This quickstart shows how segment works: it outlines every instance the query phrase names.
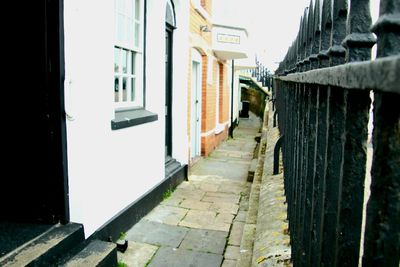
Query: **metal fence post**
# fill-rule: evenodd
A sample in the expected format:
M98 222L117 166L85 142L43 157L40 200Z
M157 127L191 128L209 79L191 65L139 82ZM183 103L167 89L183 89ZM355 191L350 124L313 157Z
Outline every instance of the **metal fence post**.
M375 92L374 97L374 120L373 143L374 151L371 178L371 195L368 203L366 229L364 244L363 266L399 266L400 256L400 136L400 110L398 106L400 102L400 93L395 93ZM400 34L399 30L400 20L400 2L397 0L381 0L380 9L380 17L372 29L378 37L377 44L377 57L383 57L400 54Z
M357 266L359 261L359 256L361 232L364 191L365 169L367 156L366 151L367 135L369 111L370 103L369 90L348 90L347 103L346 131L345 154L343 170L342 189L340 209L337 266ZM362 61L371 59L371 49L375 42L375 38L370 31L371 19L369 8L369 0L352 0L350 3L350 9L347 26L347 35L343 43L346 48L346 62Z

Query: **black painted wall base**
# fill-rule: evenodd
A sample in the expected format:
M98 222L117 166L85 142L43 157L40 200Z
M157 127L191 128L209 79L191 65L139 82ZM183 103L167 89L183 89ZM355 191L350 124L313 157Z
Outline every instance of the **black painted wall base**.
M175 169L174 172L170 173L165 179L129 206L116 215L89 237L87 241L97 239L105 241L113 241L117 240L121 232L126 232L142 218L146 215L163 200L163 195L166 191L175 189L180 183L187 179L188 175L188 165L182 165Z

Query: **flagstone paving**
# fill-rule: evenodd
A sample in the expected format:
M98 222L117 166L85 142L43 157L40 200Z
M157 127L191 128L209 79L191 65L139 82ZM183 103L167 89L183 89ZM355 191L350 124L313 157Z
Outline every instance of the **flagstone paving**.
M248 172L257 142L253 138L258 134L261 124L258 118L251 116L249 120L243 120L235 130L233 139L231 138L221 144L209 157L201 159L189 169L189 179L178 186L171 195L161 203L127 232L129 247L125 253L118 253L119 260L131 267L135 266L202 267L236 266L244 224L247 214L251 184L247 180Z

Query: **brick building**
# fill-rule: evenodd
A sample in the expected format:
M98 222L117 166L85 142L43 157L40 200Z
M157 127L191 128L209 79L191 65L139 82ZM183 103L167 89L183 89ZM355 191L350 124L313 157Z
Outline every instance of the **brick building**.
M232 89L238 87L233 85L234 65L234 59L247 58L246 46L247 40L247 31L243 28L224 23L224 13L214 10L212 0L191 0L190 5L189 53L188 94L188 129L190 162L193 163L199 156L206 156L216 148L227 136L236 112L232 112L232 107L237 107L238 91ZM224 5L223 1L218 1L217 5Z

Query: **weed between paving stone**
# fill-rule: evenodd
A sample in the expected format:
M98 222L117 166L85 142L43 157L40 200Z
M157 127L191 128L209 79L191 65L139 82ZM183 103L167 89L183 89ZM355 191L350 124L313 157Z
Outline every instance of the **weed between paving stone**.
M157 245L158 248L157 249L150 259L146 262L145 267L147 267L151 262L157 253L160 247L158 246Z
M125 263L121 261L119 261L117 265L117 267L127 267L129 266Z
M174 190L173 191L170 187L168 190L163 193L163 200L165 200L169 198L172 194Z

